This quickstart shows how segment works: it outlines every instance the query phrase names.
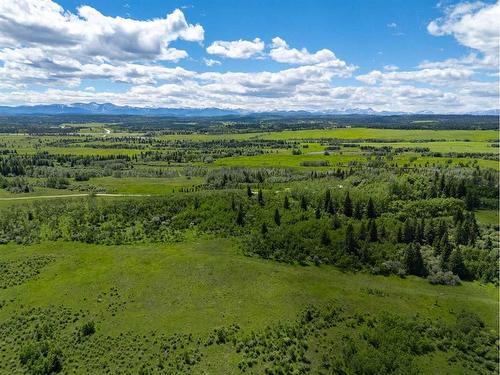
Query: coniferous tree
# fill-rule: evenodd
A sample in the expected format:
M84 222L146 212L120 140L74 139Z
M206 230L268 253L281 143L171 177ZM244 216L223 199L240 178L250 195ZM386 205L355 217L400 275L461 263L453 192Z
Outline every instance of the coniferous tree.
M325 193L324 202L324 209L327 213L329 209L329 207L331 204L331 193L329 189L327 189Z
M372 198L370 197L367 204L367 217L370 219L376 218L377 215Z
M262 236L266 236L268 233L268 228L266 223L264 221L261 226L261 234Z
M281 218L280 213L277 207L275 210L274 216L274 220L277 226L280 226L281 224Z
M347 192L344 201L344 207L343 211L344 215L351 218L353 213L352 202L350 198L349 192Z
M462 255L459 246L452 251L452 252L449 258L448 263L448 269L452 272L457 275L462 279L467 279L469 275L468 271L465 266L464 264Z
M354 233L354 229L351 223L349 223L346 228L344 244L344 246L346 250L349 254L356 254L357 252L357 244Z
M283 206L285 210L286 210L290 209L290 205L288 196L285 196Z
M396 242L398 243L402 243L404 239L401 225L398 225L397 233L396 238Z
M408 245L408 246L405 252L403 263L404 263L405 269L408 274L419 276L427 276L427 271L424 264L419 245L412 243Z
M358 237L360 240L365 241L367 238L367 231L366 226L364 221L362 221L360 227Z
M231 203L231 210L234 211L236 210L236 204L234 196L232 196Z
M253 195L253 193L251 188L250 185L247 185L247 195L250 199Z
M459 208L457 209L456 209L453 215L453 223L456 225L464 220L464 217L463 210Z
M308 209L308 205L307 200L305 196L303 196L301 197L301 201L300 205L302 210L305 211Z
M414 242L415 229L414 226L413 221L411 218L407 218L405 222L404 221L403 234L403 240L405 243L409 243Z
M370 242L377 242L378 240L378 234L376 222L374 219L370 219L368 226L368 238Z
M455 229L455 243L458 245L464 245L468 244L469 240L469 231L467 227L467 224L463 222L458 222Z
M331 244L331 240L329 234L327 230L323 230L321 236L321 244L325 246L329 246Z
M262 189L259 189L258 192L258 202L260 206L264 206L265 205Z
M448 238L448 234L447 233L443 235L443 236L439 242L438 245L435 250L436 255L440 255L440 263L442 268L446 270L447 269L448 261L453 249L451 243L450 243Z
M315 210L315 217L316 219L320 219L321 217L321 211L319 203Z
M357 201L355 205L354 206L354 210L353 215L356 219L361 220L363 217L363 207L361 201Z
M236 220L236 224L240 226L244 226L245 222L244 213L242 205L240 205L237 213Z
M336 213L333 217L332 222L332 229L336 230L337 229L341 227L341 221L338 215Z
M330 199L326 211L327 212L331 215L334 215L335 213L335 206L333 200L334 199Z

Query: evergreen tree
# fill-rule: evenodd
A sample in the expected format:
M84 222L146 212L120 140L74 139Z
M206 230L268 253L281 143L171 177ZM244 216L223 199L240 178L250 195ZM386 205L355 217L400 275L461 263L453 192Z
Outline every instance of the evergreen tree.
M374 219L370 219L368 226L368 238L370 242L377 242L378 240L378 234L376 222Z
M353 227L351 223L349 223L346 228L345 236L344 245L345 250L350 254L356 254L357 252L357 243L355 238L354 231Z
M327 211L330 215L334 215L335 213L335 206L333 200L334 199L330 199L328 205L327 209L326 207L326 213Z
M283 206L285 210L286 210L290 209L290 205L288 196L285 196Z
M333 217L332 222L332 229L336 230L337 229L341 227L341 221L338 215L335 214Z
M308 206L307 200L305 196L302 196L301 199L300 205L302 210L305 211L307 210Z
M460 222L456 224L455 235L455 243L458 245L464 245L468 244L469 240L469 231L465 222Z
M367 238L367 231L366 226L364 221L362 221L360 227L358 237L360 240L365 241Z
M403 232L403 241L406 243L410 243L414 242L415 232L414 223L412 219L408 217L404 223Z
M450 243L448 238L448 234L444 234L435 250L436 255L440 255L440 261L441 267L445 270L447 269L448 261L453 249L451 243Z
M329 246L331 244L331 240L328 231L324 229L322 232L321 237L321 244L325 246Z
M427 273L420 250L419 245L411 243L406 249L403 262L407 273L412 275L421 276L426 276Z
M352 202L350 198L349 192L347 192L345 198L344 203L344 207L343 211L344 215L351 218L353 213Z
M320 219L321 217L321 211L319 203L315 210L315 215L316 219Z
M325 193L324 202L324 209L327 213L331 204L331 193L329 189L327 189Z
M277 226L280 226L281 224L281 218L280 213L277 207L275 210L274 216L274 220Z
M357 201L355 205L354 206L354 211L353 215L356 219L361 220L363 217L363 207L361 201Z
M461 208L457 208L459 209L456 209L453 215L453 223L456 225L464 220L464 216L463 211Z
M479 207L479 199L476 193L470 189L468 189L468 190L465 197L465 202L467 210L472 211L477 208Z
M264 221L261 226L261 234L262 236L266 236L268 233L268 228L266 223Z
M452 252L449 258L448 265L448 269L455 274L458 275L461 279L465 280L469 277L469 273L464 264L462 255L460 250L457 246Z
M240 205L237 213L236 220L236 224L240 226L244 226L245 222L243 207Z
M247 195L250 199L253 195L253 193L251 188L250 185L247 185Z
M234 196L232 196L231 203L231 210L234 211L236 210L236 204Z
M376 212L372 198L370 197L367 204L367 217L370 219L376 218L377 215Z
M262 189L259 189L258 192L258 202L260 206L264 206L265 203L264 200Z
M398 225L398 228L396 238L396 242L398 243L402 243L404 239L403 236L402 228L401 225Z

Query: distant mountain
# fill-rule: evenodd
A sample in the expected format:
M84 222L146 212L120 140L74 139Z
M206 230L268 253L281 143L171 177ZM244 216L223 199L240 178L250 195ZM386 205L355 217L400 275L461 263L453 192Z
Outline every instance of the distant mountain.
M422 114L433 114L429 111L425 111L413 113L394 111L376 111L371 108L360 108L328 109L321 111L309 111L303 110L281 111L277 110L260 112L254 112L241 109L199 108L163 108L120 106L109 103L90 103L56 104L25 106L0 106L0 115L14 116L19 115L129 115L152 116L193 117L214 117L251 115L256 116L289 117L304 117L334 115L375 115L384 116L399 115ZM500 110L496 109L467 113L474 115L500 115Z

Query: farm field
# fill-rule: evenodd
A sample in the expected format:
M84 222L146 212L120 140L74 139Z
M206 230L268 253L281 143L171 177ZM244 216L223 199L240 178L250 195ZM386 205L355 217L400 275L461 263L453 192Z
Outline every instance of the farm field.
M498 327L498 132L494 130L438 130L313 126L291 130L286 127L260 132L250 129L233 129L227 122L207 124L205 128L141 125L77 121L0 135L0 374L245 374L415 373L486 374L498 372Z

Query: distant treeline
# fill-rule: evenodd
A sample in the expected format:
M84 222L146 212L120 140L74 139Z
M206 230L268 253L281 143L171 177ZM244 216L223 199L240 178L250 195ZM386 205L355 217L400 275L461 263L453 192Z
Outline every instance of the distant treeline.
M498 129L499 116L493 115L360 115L284 116L269 114L254 114L256 115L240 116L231 115L220 117L181 117L114 115L42 115L0 116L0 133L14 133L18 132L34 134L42 133L68 133L78 131L78 127L58 127L63 124L105 123L112 127L134 131L151 131L168 130L185 132L200 131L211 133L245 132L250 131L272 131L319 128L343 127L347 126L396 129L439 129L446 130L459 129L470 130L474 129L489 130Z

